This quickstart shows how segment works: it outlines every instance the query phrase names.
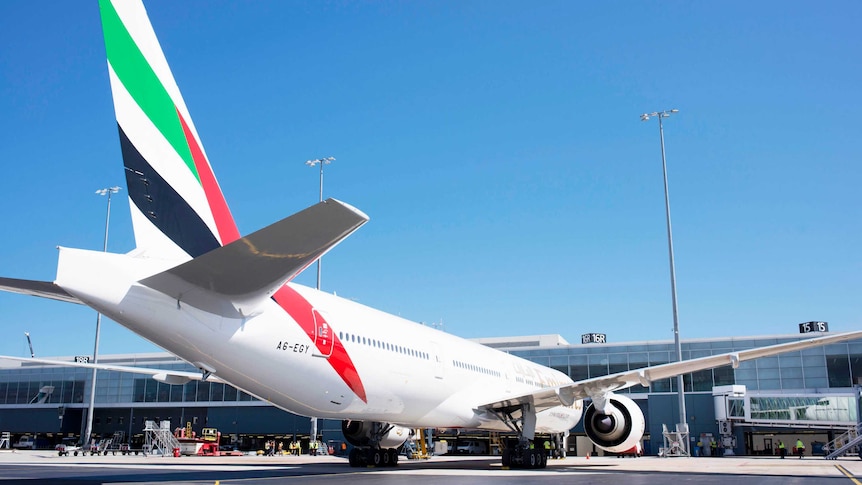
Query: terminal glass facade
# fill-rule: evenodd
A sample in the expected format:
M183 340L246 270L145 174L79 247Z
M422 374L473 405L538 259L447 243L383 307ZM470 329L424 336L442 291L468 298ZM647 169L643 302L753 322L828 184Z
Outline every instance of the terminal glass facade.
M739 384L752 391L793 391L846 388L862 384L862 341L853 341L742 362L737 369L727 366L684 375L685 392L710 392L714 386ZM645 342L638 343L569 345L537 348L512 349L508 352L564 372L576 381L675 361L673 342ZM227 384L194 381L183 385L167 385L143 375L99 370L96 391L96 402L101 404L142 403L227 403L257 401L254 397ZM21 367L0 368L0 405L17 405L30 403L46 385L53 387L53 391L43 403L78 404L88 401L91 373L89 369L53 367L25 363ZM800 340L799 336L715 339L682 342L683 359L695 358ZM171 370L194 370L192 366L167 354L147 354L143 356L109 356L101 362ZM676 378L651 382L649 387L637 385L620 392L635 394L676 392Z
M229 385L221 383L191 381L183 385L169 385L155 380L145 375L102 370L97 373L96 403L102 405L145 403L223 403L260 401L250 395ZM66 367L52 367L26 363L21 367L0 369L0 405L17 405L33 403L41 391L48 387L49 393L39 404L83 404L89 399L91 373L89 369ZM113 356L101 362L170 370L195 371L192 366L167 354L158 354L157 357L138 358L131 356L127 358Z
M210 403L244 401L256 400L252 396L229 385L223 383L194 381L181 385L170 385L145 377L135 377L133 397L131 401L137 403Z
M800 391L805 389L848 388L862 383L862 341L851 341L742 362L737 369L727 366L684 375L685 392L710 392L713 387L735 384L744 385L750 390ZM570 345L535 349L511 349L510 353L553 368L567 374L575 381L676 361L673 342L645 342L639 343ZM801 340L805 338L801 336L781 336L774 337L715 339L682 341L683 359L690 359ZM677 380L673 378L652 382L648 388L639 385L622 391L630 394L677 392Z
M36 379L23 381L19 380L0 382L0 405L7 404L29 404L36 398L42 389L46 387L53 388L49 398L48 402L68 404L83 402L84 393L88 391L85 387L85 380L50 380Z

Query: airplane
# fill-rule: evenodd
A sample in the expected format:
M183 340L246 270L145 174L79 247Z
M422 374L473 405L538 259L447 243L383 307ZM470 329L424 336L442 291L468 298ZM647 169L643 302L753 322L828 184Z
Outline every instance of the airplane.
M345 439L354 446L348 457L350 466L394 466L411 428L455 428L499 431L517 434L517 444L504 450L501 463L506 467L545 468L546 454L530 445L537 433L566 433L583 418L585 431L599 449L621 453L639 444L644 432L645 418L633 400L615 391L689 373L781 353L860 338L860 331L648 367L575 382L564 373L346 299L294 283L293 278L368 221L368 215L346 203L330 198L246 236L241 237L141 0L100 0L100 10L136 248L124 254L60 247L55 281L0 278L0 290L86 305L195 366L198 372L190 372L4 356L8 359L148 374L166 384L181 384L194 380L225 382L275 406L300 415L341 420Z
M803 411L803 419L818 421L847 422L854 421L855 417L852 412L849 405L849 399L832 396L819 399L815 404L802 407ZM791 415L797 419L798 414L795 413Z

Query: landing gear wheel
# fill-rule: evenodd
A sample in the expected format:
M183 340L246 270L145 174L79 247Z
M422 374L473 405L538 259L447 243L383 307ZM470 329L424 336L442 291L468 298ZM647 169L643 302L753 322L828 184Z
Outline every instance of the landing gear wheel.
M382 452L381 450L382 465L385 466L390 466L390 462L391 456L388 450L383 450Z
M396 466L398 462L399 457L398 453L396 449L390 449L389 448L388 453L390 456L390 466Z
M511 467L512 465L512 451L509 449L504 449L502 453L502 466L505 467Z
M350 467L358 467L361 465L360 450L354 447L349 453L348 459Z
M382 455L381 450L377 449L373 449L369 451L370 458L369 463L376 467L381 466L382 459Z
M534 450L530 450L529 455L529 459L528 468L538 468L537 464L541 459L537 455L537 454Z

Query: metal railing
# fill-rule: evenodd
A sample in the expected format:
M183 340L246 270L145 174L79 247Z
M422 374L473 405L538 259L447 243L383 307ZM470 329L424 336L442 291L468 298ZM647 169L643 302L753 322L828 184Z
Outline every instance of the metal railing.
M170 430L170 421L164 420L157 425L155 421L147 420L144 427L145 437L145 452L156 454L163 456L173 456L173 450L181 448L179 442Z
M825 457L827 459L835 459L850 453L859 453L858 447L862 444L862 423L858 423L855 428L849 430L824 446L824 451L831 450Z

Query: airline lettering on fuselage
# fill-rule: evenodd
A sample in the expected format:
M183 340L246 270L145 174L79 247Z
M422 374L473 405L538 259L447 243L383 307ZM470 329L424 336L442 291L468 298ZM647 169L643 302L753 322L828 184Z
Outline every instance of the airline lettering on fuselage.
M538 388L542 388L554 386L561 384L560 382L535 368L523 365L519 362L512 363L516 382L523 383Z
M286 341L279 341L276 348L278 350L286 351L290 350L296 353L308 353L311 345L303 344L291 344Z

